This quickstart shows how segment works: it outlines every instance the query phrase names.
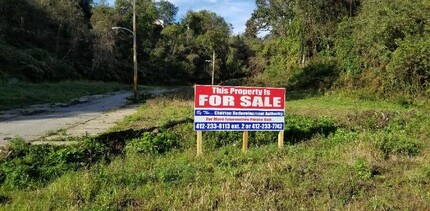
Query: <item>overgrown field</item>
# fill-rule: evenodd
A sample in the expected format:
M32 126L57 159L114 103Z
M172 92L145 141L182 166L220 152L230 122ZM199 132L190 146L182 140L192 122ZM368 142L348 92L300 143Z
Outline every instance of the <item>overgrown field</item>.
M35 104L66 102L74 98L94 94L98 94L128 89L131 87L120 83L115 83L88 81L83 80L79 81L46 82L40 83L33 83L10 80L11 81L0 81L0 110L29 106Z
M379 101L368 101L334 94L329 96L318 96L286 101L287 110L285 134L286 145L284 149L278 149L276 143L277 132L250 132L250 150L246 153L241 152L241 132L204 132L204 157L195 157L195 133L192 126L192 93L183 91L175 94L146 100L135 115L126 118L108 133L95 138L84 138L75 146L28 146L17 139L0 161L0 209L7 210L114 210L125 209L148 210L208 210L212 209L229 210L299 210L430 210L430 149L428 142L430 135L430 115L428 107L398 104Z

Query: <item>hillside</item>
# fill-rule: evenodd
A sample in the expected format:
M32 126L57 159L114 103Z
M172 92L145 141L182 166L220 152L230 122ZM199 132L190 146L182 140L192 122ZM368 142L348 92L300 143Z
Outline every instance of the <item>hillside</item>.
M215 69L214 80L216 84L272 86L286 87L292 90L313 89L322 92L333 89L341 89L351 91L361 90L372 97L387 98L404 98L407 102L422 97L428 97L430 74L430 39L430 2L426 0L344 0L340 1L304 0L295 1L257 0L253 11L246 23L246 30L240 34L233 34L232 25L221 16L209 10L189 11L178 18L178 6L168 1L137 0L135 5L132 1L118 0L111 4L104 1L74 0L70 1L44 0L5 0L0 3L0 80L16 79L35 82L83 79L128 82L132 81L134 69L132 37L136 35L137 69L139 82L148 85L178 85L207 84L211 83L211 71ZM133 7L137 12L135 33L131 32L133 20Z

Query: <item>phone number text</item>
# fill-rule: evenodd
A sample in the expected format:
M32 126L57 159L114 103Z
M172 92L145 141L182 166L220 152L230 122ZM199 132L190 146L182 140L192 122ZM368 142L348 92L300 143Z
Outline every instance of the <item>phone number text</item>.
M268 123L256 122L258 123L252 122L253 123L247 122L240 123L234 122L236 123L220 122L212 122L208 123L202 122L195 122L194 125L194 129L197 131L280 131L284 130L284 124L283 122L275 123Z

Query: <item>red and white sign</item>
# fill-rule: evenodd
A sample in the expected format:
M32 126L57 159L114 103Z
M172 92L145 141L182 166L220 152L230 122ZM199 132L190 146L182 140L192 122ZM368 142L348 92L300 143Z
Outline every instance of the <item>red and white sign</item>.
M195 85L195 119L194 126L195 130L201 130L205 131L216 130L234 130L238 131L267 130L278 131L283 130L284 126L285 100L285 88L279 88L244 87L230 86L217 86Z

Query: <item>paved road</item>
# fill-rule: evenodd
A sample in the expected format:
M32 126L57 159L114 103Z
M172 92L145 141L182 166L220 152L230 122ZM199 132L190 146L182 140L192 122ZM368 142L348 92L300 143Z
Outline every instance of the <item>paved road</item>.
M11 119L0 121L0 145L4 145L7 144L8 140L17 136L24 138L26 140L33 140L46 135L48 131L55 131L64 128L71 128L102 116L108 111L119 108L127 104L126 98L131 94L122 92L123 93L118 93L88 102L64 107L53 108L46 112L33 115L15 117ZM130 108L126 108L128 112L130 111Z

